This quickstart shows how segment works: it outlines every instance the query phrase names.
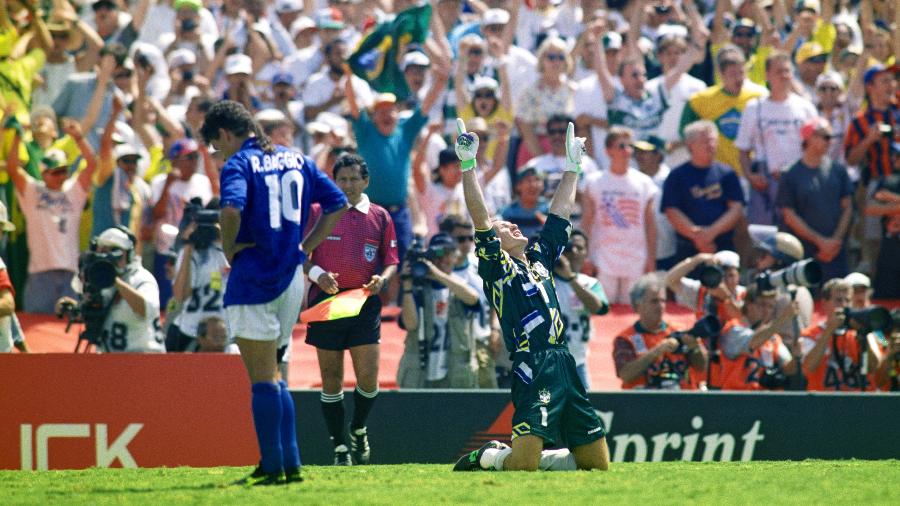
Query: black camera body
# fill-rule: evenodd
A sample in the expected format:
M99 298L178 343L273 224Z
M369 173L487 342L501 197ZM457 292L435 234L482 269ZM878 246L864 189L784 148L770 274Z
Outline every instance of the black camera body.
M759 385L765 389L774 390L782 390L788 385L788 379L780 367L765 367L759 378Z
M429 250L425 245L423 239L419 237L415 237L412 243L407 251L406 256L410 265L410 277L414 284L423 284L425 281L429 272L429 268L423 261L430 259L429 254Z
M713 264L706 264L700 267L698 275L701 285L709 289L713 289L719 286L722 282L724 278L724 271L720 266Z
M208 248L219 236L219 232L217 226L219 222L219 211L214 209L207 209L200 203L192 200L185 205L182 221L182 229L192 223L196 223L196 228L186 241L199 250Z
M679 344L678 353L686 353L686 346L683 340L684 335L690 335L698 339L707 340L718 337L721 326L719 319L714 315L709 314L701 318L689 329L685 331L677 331L673 332L668 336L677 340Z
M822 281L823 273L821 265L812 258L808 258L789 265L777 271L765 271L757 275L755 282L759 291L772 291L781 288L785 288L789 285L794 285L808 287L816 285Z
M79 341L84 340L107 351L107 347L103 337L103 327L111 306L104 299L102 291L113 286L116 278L122 274L118 264L125 254L121 251L113 251L102 253L90 249L82 255L79 262L80 276L83 285L82 296L78 303L66 301L61 304L57 317L67 319L67 332L72 323L84 323L84 330L79 336Z
M873 305L862 309L858 309L844 308L845 322L852 322L859 328L868 331L873 331L890 332L892 328L896 323L891 312L882 306Z

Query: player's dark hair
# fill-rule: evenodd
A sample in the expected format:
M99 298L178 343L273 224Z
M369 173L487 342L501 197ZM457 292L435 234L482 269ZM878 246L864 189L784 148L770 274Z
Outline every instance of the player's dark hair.
M214 104L206 114L200 133L207 143L219 138L219 129L224 129L239 137L254 134L261 149L268 153L275 152L275 146L247 109L240 103L229 100L224 100Z
M367 164L363 158L359 155L354 153L343 153L336 160L332 169L333 178L336 179L340 170L341 169L347 167L358 166L360 175L364 179L369 179L369 172Z
M587 235L581 230L579 229L575 229L571 232L570 236L570 240L576 236L580 236L584 239L587 244L588 240L588 239Z

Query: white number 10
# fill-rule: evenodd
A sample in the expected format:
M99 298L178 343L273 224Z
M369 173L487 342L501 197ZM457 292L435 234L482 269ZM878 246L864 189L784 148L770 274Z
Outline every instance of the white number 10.
M269 215L271 228L277 230L281 228L281 216L288 221L299 224L301 220L301 212L300 203L303 186L303 177L299 171L285 171L279 180L278 174L267 175L264 180L268 189L269 201Z

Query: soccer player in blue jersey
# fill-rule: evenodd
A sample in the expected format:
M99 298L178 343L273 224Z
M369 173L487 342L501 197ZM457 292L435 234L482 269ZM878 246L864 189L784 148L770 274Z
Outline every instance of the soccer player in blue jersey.
M274 145L243 106L233 101L222 101L213 105L207 113L201 131L202 136L225 156L226 162L221 172L221 221L223 249L232 267L224 297L230 333L236 340L252 384L252 412L261 455L260 464L250 476L238 482L247 485L264 485L302 480L300 476L300 459L296 440L294 407L285 379L279 380L277 374L277 350L288 342L299 313L304 287L303 263L306 257L328 234L348 207L347 198L308 157L284 147ZM304 229L312 202L321 204L323 216L304 240Z
M584 151L584 139L574 137L574 125L570 122L567 129L565 172L551 202L548 217L537 239L531 243L514 224L499 220L491 222L475 171L478 136L466 131L462 119L457 119L456 152L461 161L465 200L476 230L475 239L479 274L482 278L485 292L499 319L505 345L513 360L512 401L514 408L511 446L492 440L481 448L461 457L454 467L454 471L493 470L542 470L608 469L609 453L605 438L605 429L589 400L565 341L564 325L552 272L555 264L568 242L572 228L568 219L574 206L574 197ZM558 446L564 449L541 451L546 447Z

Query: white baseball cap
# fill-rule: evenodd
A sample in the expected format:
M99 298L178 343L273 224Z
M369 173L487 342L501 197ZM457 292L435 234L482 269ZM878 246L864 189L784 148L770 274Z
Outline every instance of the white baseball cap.
M740 265L740 256L736 252L728 250L724 250L718 252L714 254L714 258L718 264L724 267L729 268L733 268L737 269Z
M252 75L252 61L250 57L244 54L234 54L227 57L225 61L224 68L226 75L244 74L248 75Z
M852 287L856 287L860 286L868 288L871 288L871 281L869 277L864 274L858 272L854 272L847 275L843 280Z
M132 251L134 247L134 244L127 234L118 228L108 228L96 237L96 243L98 247L102 247L117 248L126 251Z
M410 51L403 56L400 67L401 71L405 71L409 66L414 65L426 67L431 65L430 60L426 54L420 51Z
M169 54L167 63L170 68L176 68L185 65L192 65L196 64L196 57L194 52L184 48L180 48L173 51Z
M285 13L301 11L304 6L303 0L276 0L274 5L276 13Z
M506 25L510 20L510 13L503 9L497 8L493 8L485 11L482 16L481 25Z
M315 29L316 25L315 21L311 18L307 16L299 16L291 25L289 31L292 39L296 38L298 34L306 30L311 29Z
M142 157L140 151L133 145L129 143L123 143L115 146L114 150L114 158L117 160L123 157L128 156L133 156Z

